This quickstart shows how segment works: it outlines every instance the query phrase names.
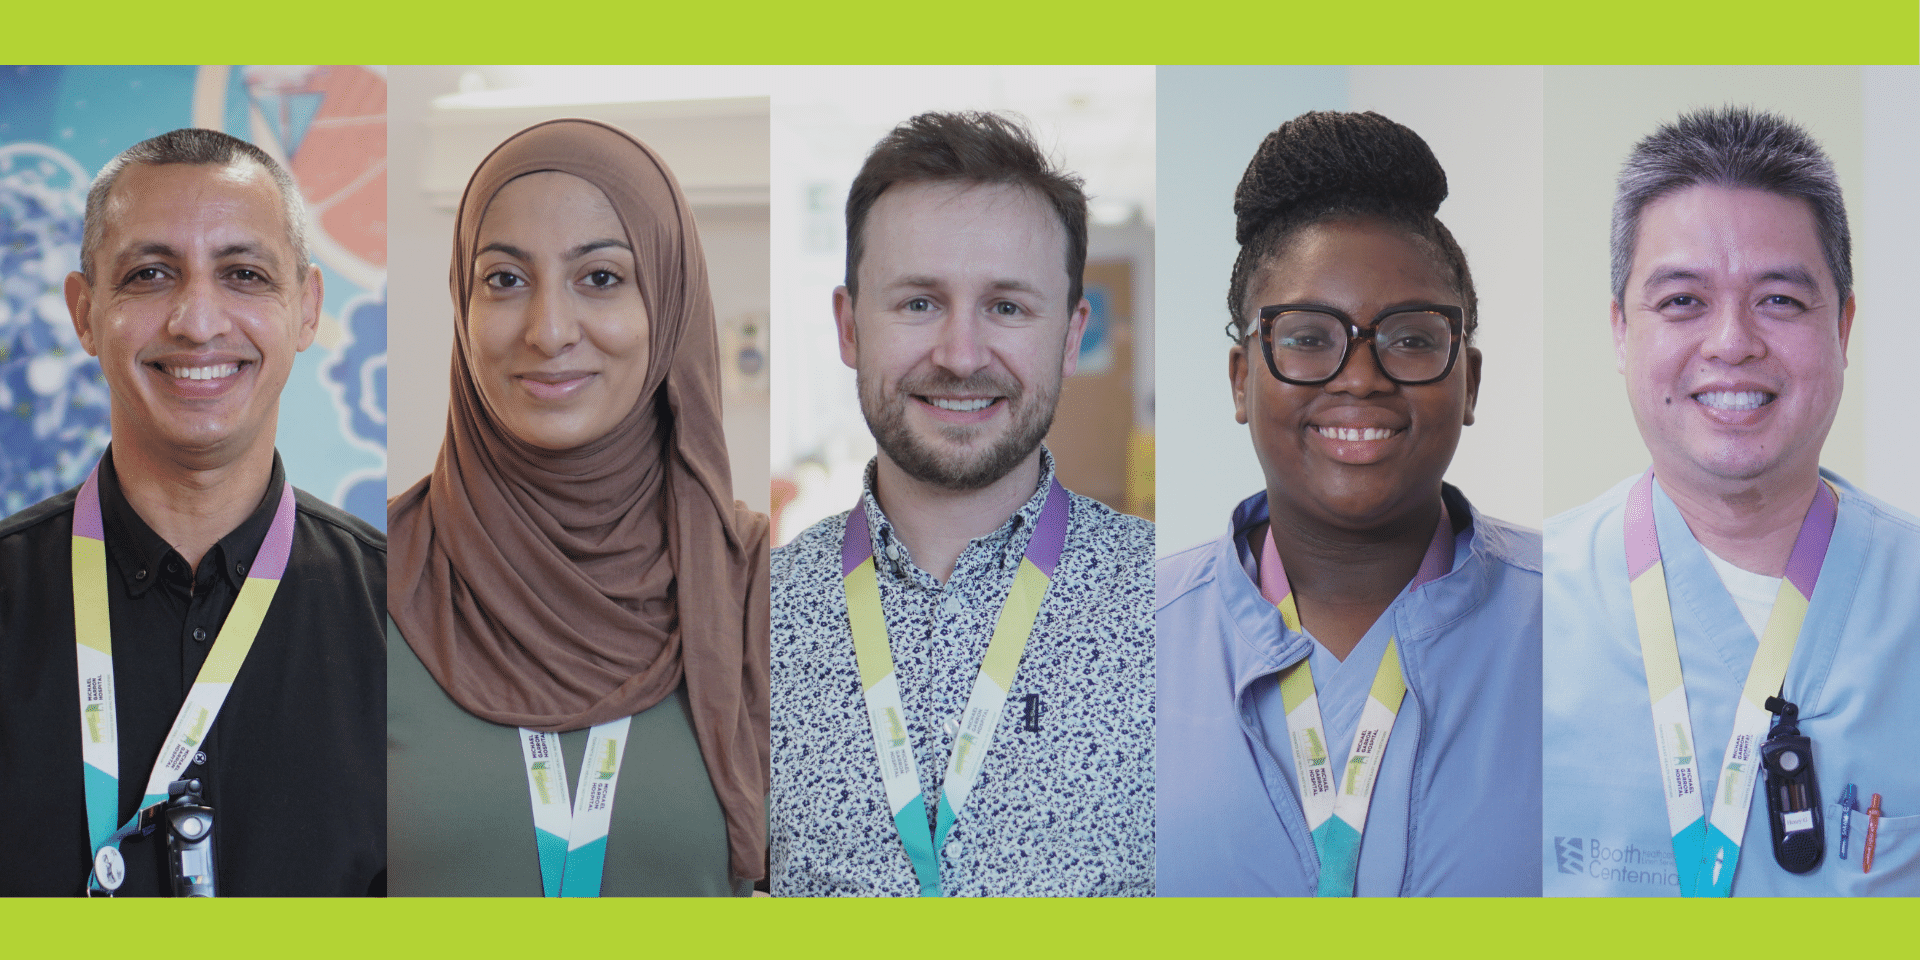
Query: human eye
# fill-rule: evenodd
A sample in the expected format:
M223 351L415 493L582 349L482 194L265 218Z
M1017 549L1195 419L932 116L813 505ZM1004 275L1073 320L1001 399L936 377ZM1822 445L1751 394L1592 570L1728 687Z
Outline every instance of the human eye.
M1422 331L1406 331L1395 333L1389 343L1389 348L1403 352L1422 352L1434 350L1438 345L1438 341L1429 333Z
M586 286L598 290L604 290L612 288L620 284L623 280L619 275L608 269L595 269L587 273L583 278L583 282Z
M931 312L934 308L934 304L930 297L919 296L908 299L903 305L903 309L909 313L918 313Z
M1671 319L1690 319L1703 314L1706 308L1705 302L1695 295L1684 293L1671 295L1659 301L1656 309L1661 314Z
M1288 330L1276 330L1274 340L1274 346L1287 350L1303 352L1323 350L1331 346L1331 340L1318 327L1304 326Z
M262 271L249 267L237 267L228 271L227 275L228 279L238 284L251 286L258 285L265 285L269 283L268 277Z
M1795 316L1804 312L1808 309L1804 302L1792 296L1785 294L1771 294L1762 298L1759 305L1762 310L1776 317Z
M124 277L120 285L124 288L138 289L155 287L166 282L170 275L164 267L157 265L145 265L129 271Z
M499 269L486 274L483 278L484 285L495 290L506 290L524 286L526 283L525 279L505 269Z
M994 302L989 308L992 313L1001 317L1017 317L1022 315L1026 312L1021 305L1012 301L1000 300Z

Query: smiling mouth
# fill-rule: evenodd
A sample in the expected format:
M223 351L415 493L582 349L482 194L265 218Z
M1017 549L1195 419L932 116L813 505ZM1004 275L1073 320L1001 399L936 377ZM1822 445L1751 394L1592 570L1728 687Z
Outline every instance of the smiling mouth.
M1756 409L1774 402L1777 398L1776 394L1760 391L1711 391L1693 394L1692 399L1701 404L1713 409L1727 411L1743 411Z
M920 396L917 398L939 409L956 412L967 413L983 410L998 402L1001 398L982 398L958 399Z
M243 365L241 362L194 366L171 366L155 363L155 368L174 379L199 381L219 379L237 374Z
M1309 428L1328 439L1344 442L1386 440L1404 431L1399 429L1379 428L1355 428L1320 426L1315 425Z

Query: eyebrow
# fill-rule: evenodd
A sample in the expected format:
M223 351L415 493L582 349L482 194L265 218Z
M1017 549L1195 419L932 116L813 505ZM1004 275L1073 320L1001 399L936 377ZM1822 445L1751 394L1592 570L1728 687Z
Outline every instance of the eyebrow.
M116 265L148 257L157 257L174 260L188 259L180 250L163 241L146 241L127 248L115 260ZM279 266L279 259L269 246L251 242L227 244L212 251L212 258L217 261L236 257L251 256L262 261L268 266Z
M902 287L935 289L945 286L944 281L939 278L927 275L910 275L899 278L886 286L890 288L898 288ZM1046 293L1033 284L1018 279L1001 279L989 282L989 288L994 290L1020 292L1043 297Z
M1810 272L1799 266L1772 268L1761 273L1757 278L1760 282L1784 282L1812 290L1819 290L1819 283ZM1650 288L1670 282L1681 281L1704 282L1705 278L1701 273L1687 268L1671 268L1651 274L1643 284L1643 288Z
M601 249L618 248L633 254L632 247L624 240L612 238L604 238L586 242L570 249L563 256L564 260L574 260ZM497 251L519 260L531 262L536 258L526 250L505 242L495 241L482 246L476 251L475 258L484 253Z

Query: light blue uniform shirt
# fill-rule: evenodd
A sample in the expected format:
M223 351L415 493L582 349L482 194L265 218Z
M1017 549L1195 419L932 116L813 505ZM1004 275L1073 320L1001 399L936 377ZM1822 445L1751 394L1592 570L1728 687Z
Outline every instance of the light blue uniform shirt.
M1275 606L1261 595L1245 533L1268 518L1264 491L1237 507L1229 535L1169 556L1159 564L1157 603L1157 889L1162 896L1313 895L1318 881L1318 860L1299 800L1277 674L1310 655L1331 755L1344 760L1387 639L1397 636L1407 688L1372 797L1357 870L1358 895L1539 895L1541 877L1536 845L1540 820L1540 535L1481 516L1450 486L1444 492L1450 514L1469 523L1456 537L1452 572L1397 597L1344 663L1336 660L1306 634L1286 631Z
M1775 863L1765 795L1755 791L1732 890L1736 896L1920 894L1920 522L1825 472L1840 494L1835 530L1784 683L1784 697L1799 706L1799 732L1810 738L1824 809L1826 856L1811 874L1792 875ZM1542 858L1548 895L1678 896L1679 890L1624 550L1624 507L1634 476L1593 502L1549 520L1546 540L1545 807ZM1704 797L1712 797L1734 714L1758 641L1673 503L1655 484L1654 507ZM1849 781L1857 785L1860 812L1854 813L1847 860L1839 860L1839 798ZM1860 872L1870 795L1884 795L1873 872Z

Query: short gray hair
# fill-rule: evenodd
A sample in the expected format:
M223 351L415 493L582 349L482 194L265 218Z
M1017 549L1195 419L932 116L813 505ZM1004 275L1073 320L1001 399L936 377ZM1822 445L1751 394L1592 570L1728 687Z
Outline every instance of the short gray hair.
M1612 294L1616 302L1623 303L1644 207L1673 192L1700 185L1755 189L1809 202L1825 257L1842 303L1852 294L1850 233L1841 190L1832 163L1820 145L1800 126L1776 114L1732 106L1685 113L1636 144L1619 174L1611 226Z
M259 165L272 178L283 201L289 242L303 278L311 262L306 233L306 210L297 186L288 172L268 154L255 145L222 132L199 128L180 128L137 143L107 162L92 182L87 195L81 253L81 273L90 285L95 280L94 260L103 236L106 207L112 189L124 169L135 164L154 166L176 164L226 166L245 160Z

